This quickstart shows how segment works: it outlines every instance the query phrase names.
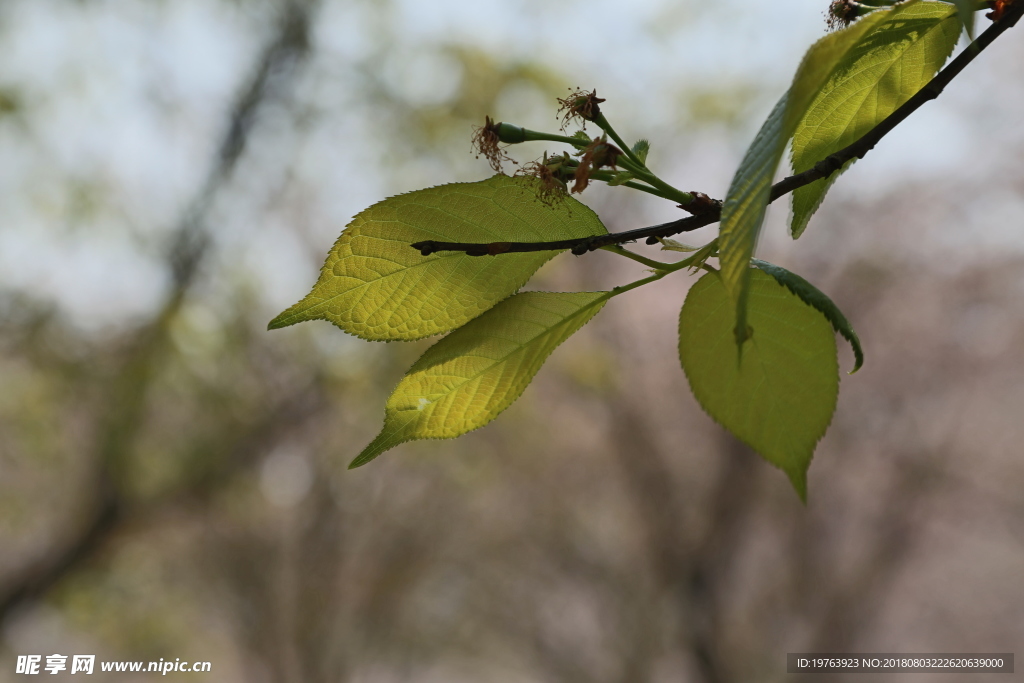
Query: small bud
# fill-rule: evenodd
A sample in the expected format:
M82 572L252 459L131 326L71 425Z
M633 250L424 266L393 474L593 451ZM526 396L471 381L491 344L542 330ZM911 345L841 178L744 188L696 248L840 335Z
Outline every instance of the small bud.
M496 124L495 127L499 141L508 144L518 144L526 141L526 131L522 128L513 124L501 122Z

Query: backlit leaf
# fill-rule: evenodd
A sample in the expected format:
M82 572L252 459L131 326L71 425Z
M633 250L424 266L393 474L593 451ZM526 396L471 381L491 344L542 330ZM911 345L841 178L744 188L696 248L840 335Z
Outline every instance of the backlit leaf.
M735 317L734 335L738 345L746 338L746 298L750 275L749 260L753 254L769 198L771 184L786 144L807 108L823 85L827 82L835 67L850 50L854 49L864 36L885 19L893 10L887 9L872 12L845 29L827 35L812 46L804 56L788 92L780 99L748 150L733 179L723 205L720 232L720 257L723 282L734 305ZM910 4L920 0L910 0Z
M415 439L454 438L488 423L520 396L552 351L593 317L614 293L610 292L569 293L527 292L512 296L436 343L414 364L387 401L384 429L349 466L357 468L397 445Z
M541 265L558 252L550 251L473 257L459 252L441 252L425 257L410 244L426 240L475 243L562 240L607 233L592 210L568 196L550 206L537 199L537 179L496 175L486 181L445 185L391 197L358 214L335 243L310 294L274 319L268 326L273 329L308 320L326 319L350 333L370 340L412 340L452 330L473 319L519 289Z
M835 336L826 319L766 273L751 269L748 320L753 332L738 364L733 339L734 314L731 298L718 272L705 275L690 290L679 317L679 350L681 362L695 397L708 414L771 463L784 470L800 497L806 500L806 474L816 445L829 426L838 398L838 370Z
M779 284L784 286L796 295L805 303L819 311L829 322L837 333L843 336L851 345L855 358L855 365L849 374L853 374L862 367L864 360L864 354L858 337L852 326L840 310L830 298L802 277L784 268L759 259L752 259L751 263L757 268L771 275Z
M872 129L927 84L947 59L956 45L961 25L955 8L948 3L919 1L896 6L836 63L827 83L820 89L794 132L791 156L794 173L804 172L826 157L850 145ZM800 236L830 187L844 170L852 165L852 160L830 176L797 189L793 194L791 232L794 237Z
M974 21L977 4L976 0L949 0L956 8L958 21L963 27L970 41L974 39Z

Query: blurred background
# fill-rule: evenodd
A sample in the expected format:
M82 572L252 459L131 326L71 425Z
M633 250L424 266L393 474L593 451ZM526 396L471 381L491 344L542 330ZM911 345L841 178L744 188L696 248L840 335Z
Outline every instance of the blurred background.
M368 344L321 321L267 333L266 322L307 293L330 246L352 216L387 195L491 175L468 141L485 116L554 132L556 99L577 86L598 90L609 118L626 139L651 138L651 166L677 187L724 197L733 170L810 43L824 34L827 0L635 0L431 0L3 0L0 11L0 681L13 681L17 654L93 653L101 660L206 660L214 673L169 676L230 682L743 682L784 680L786 652L1007 652L1024 641L1024 147L1021 27L1006 34L947 89L845 175L798 243L787 238L785 202L773 205L758 255L803 274L838 302L864 341L868 363L856 376L843 376L838 411L810 469L810 503L801 505L784 475L741 446L700 411L688 389L675 349L678 311L692 278L679 275L621 297L553 355L523 398L491 425L458 440L406 444L356 472L344 467L379 430L385 397L429 342ZM639 266L604 253L554 258L529 287L559 290L600 290L638 278ZM672 204L621 188L592 187L582 197L615 232L679 217ZM521 164L540 156L545 146L510 149ZM95 680L150 680L154 674L97 674ZM718 226L683 238L702 245ZM852 368L852 354L840 342L840 362Z

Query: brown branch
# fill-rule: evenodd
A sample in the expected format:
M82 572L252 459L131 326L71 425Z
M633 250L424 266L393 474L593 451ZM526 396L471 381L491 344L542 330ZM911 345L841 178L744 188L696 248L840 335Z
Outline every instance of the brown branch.
M919 91L874 128L852 144L820 161L807 171L787 177L771 187L769 203L798 189L835 173L852 160L862 158L877 145L880 140L924 104L938 97L953 79L1003 32L1015 25L1024 13L1024 2L1016 2L1007 9L1003 17L995 22ZM441 251L460 251L472 256L570 249L573 254L580 255L603 247L646 239L648 244L656 243L658 239L695 230L719 221L721 217L721 201L713 200L708 209L696 215L661 224L633 230L569 240L533 242L456 243L429 240L411 244L425 256Z

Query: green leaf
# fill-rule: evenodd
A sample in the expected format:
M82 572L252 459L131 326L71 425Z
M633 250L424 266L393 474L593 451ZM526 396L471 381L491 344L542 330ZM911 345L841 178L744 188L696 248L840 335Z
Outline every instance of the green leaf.
M960 21L954 6L941 2L919 1L896 6L836 63L827 83L819 90L794 132L791 156L794 173L804 172L826 157L848 146L867 133L927 84L954 50L960 31ZM791 234L795 238L800 236L828 190L842 172L852 165L852 160L831 176L797 189L792 196Z
M749 263L761 228L770 193L771 183L787 142L814 97L829 78L834 68L850 50L854 49L863 37L891 13L891 9L872 12L845 29L827 35L812 46L805 55L788 92L780 99L748 150L733 179L723 205L720 233L720 258L723 282L734 305L736 323L734 328L735 342L741 346L747 335L746 312L746 299L750 275ZM911 5L921 0L910 0Z
M589 144L592 140L591 136L584 130L580 129L575 132L571 137L582 141Z
M730 294L718 272L705 275L690 290L681 311L679 327L679 350L681 362L695 397L709 415L771 463L785 471L801 499L806 500L806 474L816 445L829 426L837 402L839 381L835 336L827 320L764 272L751 269L748 318L753 331L749 343L738 364L732 339L734 315Z
M513 241L544 241L580 238L607 232L593 211L569 196L549 207L537 198L539 183L535 178L496 175L485 181L444 185L389 198L358 214L335 243L310 294L274 319L268 327L274 329L309 320L324 319L357 336L372 340L411 340L446 332L465 324L519 289L556 251L474 257L458 252L441 252L425 257L410 244L426 240L478 243Z
M974 41L974 24L975 14L977 7L977 0L949 0L955 6L959 23L963 28L970 40Z
M570 293L528 292L512 296L436 343L414 364L387 401L384 429L351 463L350 468L361 466L394 446L413 439L454 438L487 424L519 397L552 351L593 317L614 293L610 292Z
M752 265L769 274L780 284L784 286L797 296L805 303L819 311L829 322L835 331L841 335L851 344L855 357L855 366L848 374L853 374L861 368L864 362L864 354L858 337L852 326L840 310L828 296L800 276L784 268L759 259L751 259Z
M788 92L778 102L748 150L732 182L723 206L719 237L721 273L734 305L735 315L734 337L736 344L741 346L747 338L747 296L749 288L749 269L747 265L752 256L769 197L770 184L779 162L785 141L783 124L788 98Z
M610 186L618 186L623 184L635 178L630 172L622 171L613 176L607 183Z
M633 146L631 152L640 159L641 163L645 164L650 150L650 142L646 139L639 139Z

